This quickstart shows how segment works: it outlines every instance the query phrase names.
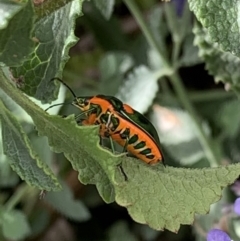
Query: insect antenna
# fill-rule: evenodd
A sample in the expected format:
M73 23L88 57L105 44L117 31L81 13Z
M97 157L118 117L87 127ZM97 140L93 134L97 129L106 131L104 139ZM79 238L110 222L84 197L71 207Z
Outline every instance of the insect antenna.
M77 98L75 94L71 88L64 82L59 78L57 77L55 77L50 80L51 81L58 80L60 82L70 91L74 98ZM57 103L59 104L54 104L50 106L46 109L44 110L47 111L50 109L50 108L61 105L70 105L73 103Z
M47 111L53 107L63 105L70 105L73 103L57 103L59 104L54 104L45 109L45 111Z
M78 98L77 97L71 88L64 82L59 78L57 77L55 77L50 80L51 81L58 80L60 82L66 87L67 87L67 88L72 94L74 98Z

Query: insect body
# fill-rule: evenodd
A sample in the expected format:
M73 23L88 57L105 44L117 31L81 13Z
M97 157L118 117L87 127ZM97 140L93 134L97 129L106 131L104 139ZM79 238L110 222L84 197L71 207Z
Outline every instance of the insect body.
M63 82L59 79L57 79L65 85L75 97L71 104L81 110L80 114L76 116L77 122L83 125L100 125L100 135L104 137L109 137L123 147L130 153L147 163L151 164L163 161L163 157L160 148L160 141L154 126L141 114L127 105L122 103L117 97L101 95L82 97L77 97L71 89Z
M87 104L87 108L82 106L80 107L75 105L83 111L86 111L92 108L93 110L87 113L86 119L81 122L84 125L100 125L100 135L104 137L110 137L125 149L132 154L147 163L153 164L158 162L163 161L162 153L159 147L159 139L156 131L152 124L141 114L119 100L114 97L106 96L100 95L102 96L95 96L89 99L86 103L90 103L92 104ZM98 101L100 104L101 100L104 106L96 106L96 108L92 107L96 104L97 98L103 99Z
M101 128L101 132L110 137L120 145L124 147L127 151L143 161L149 164L153 164L164 160L160 149L158 145L152 136L138 125L131 121L123 115L117 112L109 112L107 115L107 120L102 120L104 123Z

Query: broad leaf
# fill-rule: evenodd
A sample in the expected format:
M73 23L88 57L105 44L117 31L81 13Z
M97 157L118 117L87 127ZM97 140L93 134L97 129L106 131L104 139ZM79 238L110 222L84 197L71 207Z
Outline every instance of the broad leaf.
M33 24L34 18L34 12L32 4L32 1L28 1L26 5L17 13L10 19L8 23L7 28L0 30L0 62L2 62L9 66L19 66L22 62L26 60L26 57L30 54L33 49L35 44L33 40L31 39L32 35ZM4 20L4 10L7 6L9 8L5 14L13 15L16 10L16 5L9 6L12 4L4 2L0 3L0 7L2 7L3 7L3 11L1 8L1 16L3 14L0 18L0 25L2 24L6 26L6 19ZM1 20L3 21L1 24Z
M116 197L116 203L127 208L130 215L136 222L147 224L154 229L161 230L165 228L174 232L177 232L181 224L192 224L194 217L194 213L205 214L209 211L210 203L216 203L221 197L221 188L230 184L237 178L240 173L240 165L232 165L215 168L189 169L158 166L141 165L138 160L124 160L122 164L125 173L129 178L126 183L117 182L115 187Z
M69 49L77 40L73 33L76 18L81 14L81 9L82 1L74 0L56 11L38 21L35 26L34 33L34 38L37 43L37 46L31 56L22 66L11 70L13 70L14 77L24 76L24 85L23 89L25 93L38 99L45 103L52 101L56 98L54 82L49 80L57 75L61 76L62 71L65 64L69 57L68 55Z
M130 158L123 155L117 156L99 146L98 128L94 126L86 127L76 125L75 121L72 116L67 118L63 118L56 116L50 116L34 105L30 101L0 75L0 87L27 111L32 117L36 125L40 135L47 135L50 144L55 152L63 152L78 172L81 182L96 184L100 194L107 202L115 200L118 204L127 208L129 213L133 219L140 223L145 223L154 229L160 230L164 228L177 232L181 224L192 224L194 217L194 213L205 214L208 212L210 205L220 199L222 188L234 182L240 173L240 164L232 165L215 168L195 169L174 168L167 166L165 167L161 164L152 166L144 163L134 158ZM121 170L118 165L120 162L122 166ZM126 181L124 177L123 171L127 177Z
M4 152L9 158L10 164L14 171L24 180L30 185L37 187L42 190L48 190L46 191L55 190L60 190L60 185L56 178L49 168L43 161L39 159L37 155L32 148L29 140L26 134L19 123L9 110L8 111L0 100L0 118L2 126L2 140Z
M197 18L202 24L204 28L206 28L207 32L210 36L211 42L218 42L219 46L223 51L230 52L236 56L240 57L240 46L239 37L240 33L238 20L239 14L239 9L238 7L239 1L237 0L230 1L226 0L189 0L189 4L190 8L195 14Z
M216 82L220 81L226 84L226 88L236 90L239 94L240 88L240 59L232 54L228 52L223 52L219 50L219 46L217 44L213 44L210 39L209 36L205 30L201 28L200 24L196 24L193 30L195 34L195 38L194 42L199 48L199 54L205 62L207 70L208 68L209 73L213 75Z

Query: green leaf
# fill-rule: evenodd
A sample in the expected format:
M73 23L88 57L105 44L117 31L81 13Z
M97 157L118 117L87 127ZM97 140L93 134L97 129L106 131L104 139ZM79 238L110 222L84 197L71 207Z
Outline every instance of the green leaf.
M212 42L218 42L219 46L223 51L230 52L235 55L240 56L240 50L239 37L240 33L238 24L239 10L238 6L239 2L236 0L232 1L224 0L225 1L219 0L212 1L204 0L189 0L189 4L190 8L195 14L197 18L201 23L206 30L209 35Z
M59 192L50 192L46 194L45 200L49 203L58 211L64 215L68 218L69 218L76 221L84 221L89 220L90 216L90 214L88 210L84 204L79 200L75 200L73 196L72 190L67 186L67 184L62 182L61 185L62 183L63 190Z
M114 190L112 184L111 184L107 175L96 160L105 160L104 165L108 165L108 161L112 157L116 162L118 158L113 158L113 155L109 153L109 151L105 150L101 152L102 148L99 146L98 127L94 126L88 127L80 127L76 128L76 123L72 116L64 119L58 116L51 116L32 103L32 102L17 89L7 82L2 75L0 78L0 85L4 91L16 101L32 118L38 130L40 135L48 137L49 146L53 147L53 151L58 152L63 152L72 165L74 169L79 171L79 180L85 184L95 184L102 198L107 202L112 202L114 199ZM11 93L7 93L9 89Z
M37 15L38 19L45 17L56 11L72 1L73 0L57 0L59 1L54 1L54 5L51 1L36 1L34 2L36 15Z
M152 9L149 16L149 26L154 36L154 37L165 56L167 56L167 48L165 42L166 35L170 33L167 25L165 20L164 22L164 12L162 6L157 6Z
M128 227L127 223L123 222L124 221L120 221L116 223L110 228L110 229L108 233L109 241L120 241L124 240L131 241L135 241L139 240L133 235L135 234L131 233Z
M107 20L110 19L111 16L114 8L115 0L93 0L93 2L95 5L99 10L102 14Z
M14 171L24 180L30 185L37 187L42 190L48 190L46 191L55 190L60 190L60 185L56 178L49 168L43 161L39 159L36 153L32 149L29 140L23 130L21 126L14 116L12 115L10 111L6 109L2 102L0 100L0 117L2 125L2 131L3 145L4 153L8 156L10 160L10 164Z
M159 77L157 73L150 70L145 66L140 66L136 68L135 68L131 74L130 73L126 81L119 90L118 94L115 96L124 102L122 103L126 103L133 107L133 108L141 113L145 113L152 103L157 93L158 89L158 81L157 83L158 77Z
M146 223L151 227L158 230L165 228L173 232L177 232L181 224L192 224L194 217L194 213L205 214L209 211L210 204L217 202L221 197L221 188L235 181L240 172L240 165L235 165L223 166L216 168L190 169L178 168L174 168L167 165L165 169L162 165L154 166L144 165L137 160L132 159L132 161L125 159L122 163L123 170L129 179L126 183L118 182L115 187L116 197L116 203L127 208L129 213L134 220L140 223Z
M189 33L186 37L183 43L183 54L180 59L179 62L179 66L187 67L189 66L193 66L199 64L203 62L201 58L199 57L198 52L198 48L193 44L194 40L194 36L193 33Z
M8 66L17 66L21 64L31 52L34 46L34 41L31 39L32 35L33 24L34 18L34 12L32 4L32 1L28 1L26 5L20 10L14 7L11 12L11 7L6 5L6 3L4 2L0 4L3 8L9 7L8 13L13 16L9 21L7 28L0 30L0 62L4 63ZM13 15L16 11L20 11L14 15ZM6 25L6 19L3 24ZM2 16L2 10L0 7L1 11Z
M136 222L147 224L154 229L160 230L164 228L177 232L181 224L192 224L195 213L204 214L208 212L210 205L220 199L222 188L234 182L240 173L240 164L234 165L224 166L216 168L192 169L177 168L161 165L148 165L134 158L130 158L123 155L115 155L99 146L98 127L94 126L85 127L77 125L73 117L63 118L56 116L51 116L45 113L31 102L17 89L8 82L0 72L0 87L27 111L32 117L36 125L40 135L47 135L50 144L55 152L63 152L72 164L73 168L79 172L79 178L83 183L96 184L99 192L106 201L112 201L115 199L118 204L127 208L130 215ZM122 172L123 170L127 177L127 182ZM120 162L122 166L122 171L118 165Z
M94 36L97 42L104 50L109 51L125 51L129 48L126 47L129 46L129 41L130 41L123 32L121 28L119 20L115 17L113 17L107 21L99 12L94 6L89 3L85 1L84 6L89 10L84 12L84 18L80 20L84 21L84 25L90 29ZM107 37L107 42L106 39L106 35Z
M222 209L226 208L226 204L229 204L233 201L229 198L230 196L228 190L224 190L223 193L222 199L217 203L213 203L215 204L211 205L210 210L208 215L196 215L193 227L193 232L195 233L196 237L196 241L206 241L206 237L202 235L201 229L202 230L208 231L209 230L216 225L218 221L221 222L221 217L222 219L222 221L226 218L225 213ZM231 238L233 238L232 236L231 234Z
M208 69L209 73L213 75L216 82L220 81L226 84L226 88L236 90L239 94L240 88L240 59L232 54L228 52L224 52L220 51L217 44L213 44L210 39L208 34L197 24L196 24L193 30L194 34L195 34L195 38L194 42L199 48L199 56L203 58L206 64L206 68Z
M112 53L108 53L101 59L99 68L100 68L101 75L101 79L100 86L101 93L108 95L112 95L114 96L117 92L119 88L122 83L124 76L125 73L132 67L134 63L132 57L127 54L123 52L110 52Z
M2 227L3 234L5 238L13 240L20 240L25 238L29 236L31 231L26 217L24 213L20 211L16 210L9 210L11 211L5 210L4 209L0 211L0 224Z
M22 4L15 2L11 2L7 0L2 0L0 3L1 14L0 17L0 30L6 28L8 24L10 19L18 12L24 7L24 4Z
M68 53L70 48L76 43L77 39L74 35L73 30L75 26L75 20L81 13L82 1L74 0L64 6L53 13L41 19L36 23L34 31L34 37L38 44L36 48L32 54L30 59L26 60L22 66L17 68L12 69L14 77L24 76L24 85L23 89L25 93L38 99L45 103L50 102L56 98L55 84L49 80L57 75L61 77L63 68L69 58Z

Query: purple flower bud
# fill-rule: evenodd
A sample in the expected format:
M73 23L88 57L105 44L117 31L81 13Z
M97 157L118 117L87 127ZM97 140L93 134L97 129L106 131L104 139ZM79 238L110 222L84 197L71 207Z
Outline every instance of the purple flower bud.
M240 198L237 198L235 201L234 205L233 209L234 207L234 212L238 215L240 216Z
M209 231L207 235L207 241L231 241L230 237L223 231L218 229L213 229Z

